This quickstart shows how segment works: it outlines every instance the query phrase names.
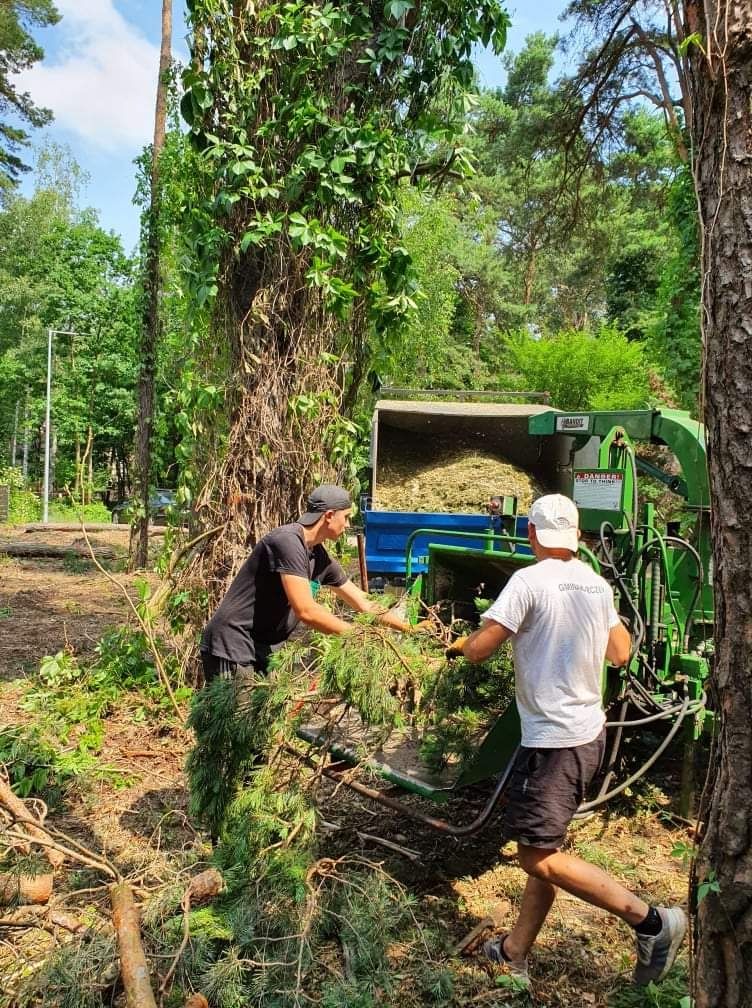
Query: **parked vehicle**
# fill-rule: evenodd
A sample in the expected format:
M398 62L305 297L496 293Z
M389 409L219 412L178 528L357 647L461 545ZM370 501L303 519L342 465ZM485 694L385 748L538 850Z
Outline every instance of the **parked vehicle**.
M158 525L167 525L171 515L175 514L178 509L176 490L162 488L154 490L150 497L149 503L150 517L152 523ZM132 498L127 498L116 503L112 510L112 522L116 524L130 522L137 502ZM187 517L187 512L181 509L180 513L181 517Z

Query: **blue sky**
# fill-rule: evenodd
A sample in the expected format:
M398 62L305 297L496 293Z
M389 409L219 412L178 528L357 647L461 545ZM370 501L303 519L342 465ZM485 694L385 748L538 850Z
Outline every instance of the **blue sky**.
M132 251L138 239L139 211L133 204L135 171L133 162L151 138L159 51L161 0L55 0L62 19L58 25L35 34L45 50L45 59L20 77L21 88L28 91L37 104L53 110L55 123L32 136L36 144L45 137L67 146L90 178L80 202L97 209L102 226L121 234L126 251ZM507 50L518 51L529 33L542 30L550 34L562 29L558 20L566 0L538 0L534 3L509 5L512 23ZM502 83L504 75L501 60L486 52L480 52L477 63L482 85L490 87ZM173 51L178 60L187 54L183 0L175 0ZM34 182L27 177L22 188L28 193Z

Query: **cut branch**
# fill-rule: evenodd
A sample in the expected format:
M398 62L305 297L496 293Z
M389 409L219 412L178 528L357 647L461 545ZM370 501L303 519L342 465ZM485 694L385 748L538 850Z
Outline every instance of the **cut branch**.
M16 796L7 780L0 776L0 802L12 815L16 823L21 824L20 832L37 841L47 841L48 834L39 821L33 817L22 800ZM45 855L53 869L59 868L65 860L65 856L60 850L46 846ZM25 844L25 853L31 849Z
M139 917L131 888L126 882L120 882L110 886L110 895L112 906L112 917L116 935L120 959L121 977L126 996L126 1008L157 1008L153 990L151 986L149 968L144 951L141 938Z
M53 885L53 874L48 874L32 876L8 873L2 873L0 877L0 905L7 906L14 906L20 903L37 904L46 904L51 896Z

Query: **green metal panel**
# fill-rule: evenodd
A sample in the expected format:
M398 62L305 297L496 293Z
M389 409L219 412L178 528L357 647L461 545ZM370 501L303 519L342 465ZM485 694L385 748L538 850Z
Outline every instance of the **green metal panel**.
M683 537L689 540L700 555L702 587L690 614L688 609L695 594L697 571L691 553L669 544L660 547L665 552L672 593L666 597L667 610L680 615L682 624L689 617L692 647L701 642L712 633L713 605L709 508L710 499L704 426L685 411L663 409L659 410L577 412L566 413L550 411L529 418L529 433L541 435L572 433L576 449L592 436L600 437L599 465L605 468L612 464L617 432L623 432L626 439L664 445L674 452L683 474L674 491L685 497ZM603 515L585 510L582 517L584 528L596 530ZM567 425L582 429L566 431Z
M710 498L704 425L683 411L665 409L655 413L653 425L653 440L666 444L676 456L682 470L688 493L687 503L694 508L705 509L710 507Z
M704 426L685 411L663 409L642 411L612 411L582 412L574 411L570 414L552 411L539 414L530 418L528 426L530 434L549 435L568 432L560 427L570 417L587 418L587 430L571 432L580 436L597 436L604 439L615 428L620 428L632 441L643 441L667 445L676 456L681 467L688 492L688 503L694 507L707 508L710 502Z
M531 417L528 424L529 433L539 435L568 434L582 437L595 436L604 437L613 427L620 426L633 440L651 440L653 421L656 411L646 410L644 411L572 411L568 413L557 411L546 412ZM582 428L567 428L567 421L576 418L587 422Z
M481 744L471 763L464 769L455 787L462 787L485 780L501 772L508 763L520 742L521 728L517 704L513 700L502 716L495 722Z

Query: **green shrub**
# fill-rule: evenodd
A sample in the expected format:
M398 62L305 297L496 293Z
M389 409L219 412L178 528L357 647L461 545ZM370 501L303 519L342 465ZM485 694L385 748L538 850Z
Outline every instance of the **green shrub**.
M8 467L0 468L0 485L7 485L9 489L9 524L22 524L39 520L41 516L41 505L39 497L28 488L28 482L24 480L22 472L18 467Z
M23 708L35 716L34 746L42 755L31 762L25 758L26 749L13 750L22 779L33 778L29 791L38 791L44 784L41 768L51 766L59 776L68 777L94 772L117 777L122 772L100 766L99 755L105 738L105 720L124 695L128 693L135 702L132 714L134 720L143 720L149 716L171 714L171 703L159 678L148 641L143 633L125 625L106 632L96 646L96 658L92 663L81 664L74 655L64 651L42 658L38 671L31 678L23 703ZM174 694L179 701L186 700L191 690L179 686ZM168 674L175 678L175 662L167 660ZM0 763L3 750L0 745Z
M552 405L564 410L590 410L633 409L646 406L649 398L649 378L650 364L642 344L630 341L614 328L605 326L596 332L569 330L535 339L527 333L518 333L510 339L509 348L516 369L523 377L527 389L550 392Z
M28 726L0 727L0 763L6 768L13 790L22 798L37 795L43 796L63 785L73 775L70 766L61 766L60 755L41 735L38 729Z
M64 522L79 522L81 518L90 523L111 523L111 514L104 504L100 502L95 502L83 505L60 502L56 501L49 506L50 520Z

